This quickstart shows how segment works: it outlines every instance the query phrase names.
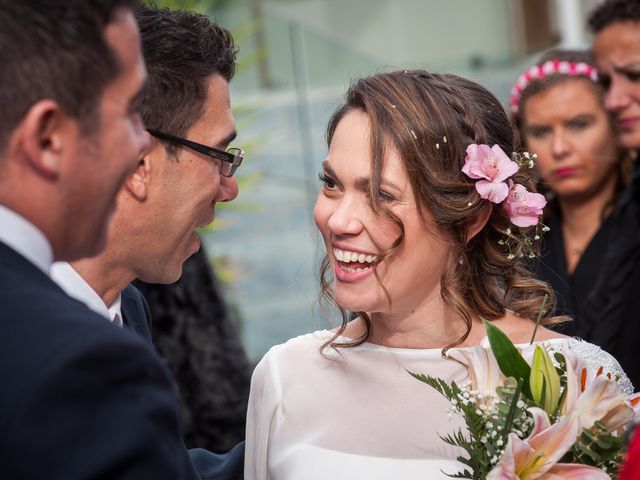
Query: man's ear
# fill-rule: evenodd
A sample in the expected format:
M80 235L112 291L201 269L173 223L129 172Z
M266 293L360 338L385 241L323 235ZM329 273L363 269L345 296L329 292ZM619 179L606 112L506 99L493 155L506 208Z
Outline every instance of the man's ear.
M469 218L469 224L467 232L467 236L466 241L468 242L478 234L486 224L492 212L492 205L487 204L476 213Z
M151 171L151 161L148 152L143 152L135 169L127 178L124 184L124 188L128 191L131 196L140 202L144 202L146 199L148 194Z
M52 179L57 178L62 168L61 163L65 148L77 148L65 143L65 130L70 119L63 111L57 102L48 99L39 101L30 107L21 124L18 141L31 167L42 175Z

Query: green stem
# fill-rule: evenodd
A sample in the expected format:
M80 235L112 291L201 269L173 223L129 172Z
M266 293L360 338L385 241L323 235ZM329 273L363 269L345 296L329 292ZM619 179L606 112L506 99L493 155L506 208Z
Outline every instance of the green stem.
M548 294L545 294L543 300L540 310L538 313L534 330L530 341L530 345L533 343L541 320L548 297Z
M513 398L510 406L507 418L505 425L504 438L505 444L509 433L510 433L514 418L516 409L520 394L523 384L523 379L519 379L517 383Z

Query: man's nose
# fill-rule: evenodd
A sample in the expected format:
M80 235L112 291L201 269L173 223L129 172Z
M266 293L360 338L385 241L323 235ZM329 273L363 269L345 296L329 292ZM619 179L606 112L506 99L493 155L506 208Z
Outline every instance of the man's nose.
M234 200L238 196L239 188L237 180L234 176L230 177L226 177L221 175L221 180L219 189L217 197L217 201L226 202Z

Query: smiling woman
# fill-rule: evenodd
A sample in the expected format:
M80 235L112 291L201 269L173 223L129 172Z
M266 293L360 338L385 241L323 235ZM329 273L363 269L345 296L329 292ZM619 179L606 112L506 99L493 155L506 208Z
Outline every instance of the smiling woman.
M557 313L574 317L575 321L563 324L562 333L576 335L580 328L581 308L593 288L593 282L602 268L604 259L601 253L612 239L610 217L618 198L628 183L632 157L618 142L616 125L604 105L604 91L598 81L593 59L588 52L553 50L544 55L537 64L522 75L513 90L511 105L513 114L527 148L538 155L536 165L541 177L541 185L551 199L545 213L545 222L552 229L543 240L541 257L536 263L538 277L552 285L557 295Z
M328 479L447 478L445 474L460 471L460 450L442 442L440 436L464 426L459 418L448 421L446 400L411 377L407 371L418 371L460 384L469 378L469 359L482 350L484 331L482 319L492 322L517 343L548 340L607 363L614 375L620 373L614 360L596 347L567 339L541 326L534 335L535 317L540 311L545 325L558 320L552 317L553 295L546 284L533 278L524 260L543 227L538 221L546 200L533 190L529 157L509 155L515 148L515 134L503 107L485 88L459 77L416 70L380 74L358 80L348 91L345 102L331 118L327 131L328 153L322 167L314 217L327 249L321 272L323 297L337 307L343 320L338 328L306 334L270 349L253 373L247 421L245 479ZM522 346L529 353L534 347Z

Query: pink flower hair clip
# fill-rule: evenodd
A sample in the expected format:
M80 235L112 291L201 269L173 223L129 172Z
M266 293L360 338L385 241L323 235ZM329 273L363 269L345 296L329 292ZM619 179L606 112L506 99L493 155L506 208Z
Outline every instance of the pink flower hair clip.
M533 240L540 240L540 226L543 232L548 231L548 227L540 223L540 218L547 202L543 195L528 191L523 185L514 183L511 178L524 164L529 168L533 168L536 155L526 152L521 155L513 154L518 161L513 160L497 145L490 147L485 144L470 144L466 150L465 163L461 171L470 178L476 180L475 187L480 197L493 203L499 204L504 202L503 207L513 225L523 228L537 226ZM507 229L507 239L499 241L501 245L507 245L509 249L509 259L515 258L511 251L511 240L514 236L511 229ZM535 242L525 235L525 244L529 250L529 257L535 256L533 249Z

